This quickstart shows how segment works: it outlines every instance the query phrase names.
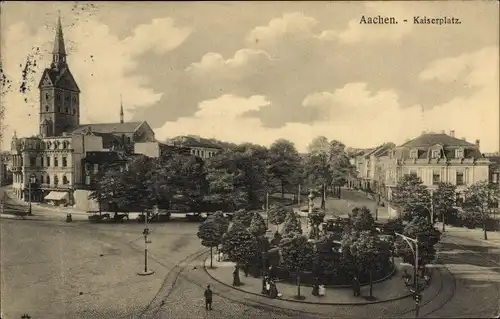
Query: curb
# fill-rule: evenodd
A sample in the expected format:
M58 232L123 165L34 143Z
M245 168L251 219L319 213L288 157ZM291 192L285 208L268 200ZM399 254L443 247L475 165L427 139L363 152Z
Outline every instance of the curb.
M412 296L414 294L410 293L402 296L390 299L380 300L368 302L350 303L335 303L319 302L315 302L285 298L279 298L279 300L290 302L306 304L324 305L337 306L344 306L348 305L353 306L361 306L373 304L377 304L390 302L405 299ZM223 282L211 275L207 268L206 263L206 258L203 264L203 268L206 273L212 280L225 286L245 293L261 297L265 297L262 294L248 291L242 289Z

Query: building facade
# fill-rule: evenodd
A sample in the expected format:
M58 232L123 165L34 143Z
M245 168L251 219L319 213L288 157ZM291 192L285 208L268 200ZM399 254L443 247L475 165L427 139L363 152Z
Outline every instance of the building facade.
M358 168L358 178L361 182L361 188L370 189L390 200L392 192L398 181L404 174L413 174L419 177L422 181L431 191L437 188L438 184L442 182L456 185L459 195L469 186L477 182L491 179L490 160L480 152L480 140L473 143L455 137L455 131L450 131L448 135L443 130L439 133L431 132L423 132L420 136L401 145L396 147L390 144L385 144L356 157L355 162Z
M191 135L189 136L180 136L167 140L165 144L177 147L182 147L190 149L191 154L200 158L205 159L212 157L221 152L223 148L207 139L197 136Z
M51 66L44 70L38 86L40 95L39 112L40 125L38 137L18 138L15 134L11 144L10 169L13 174L13 190L18 197L25 200L42 201L75 205L74 192L80 187L85 186L86 177L85 172L85 159L88 152L99 152L110 150L121 152L133 152L133 143L138 142L154 141L154 133L147 122L125 122L123 116L123 104L120 105L120 123L92 124L80 124L80 90L69 68L60 17L57 22Z

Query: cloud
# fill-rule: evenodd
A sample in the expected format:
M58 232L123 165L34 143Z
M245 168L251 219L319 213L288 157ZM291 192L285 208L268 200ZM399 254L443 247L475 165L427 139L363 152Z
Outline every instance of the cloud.
M221 54L210 52L203 56L200 62L195 62L188 66L185 70L187 73L195 77L208 75L212 77L229 77L233 76L238 77L243 74L252 74L252 67L257 64L261 64L272 59L265 51L245 48L237 51L232 58L225 60Z
M302 104L308 109L314 109L320 113L319 119L309 124L291 122L276 128L265 127L259 118L242 116L248 112L261 109L271 104L270 100L263 96L252 96L248 98L226 94L200 103L199 110L194 117L167 122L163 127L157 130L157 138L162 139L178 135L193 134L236 142L249 141L269 146L277 138L286 138L294 142L300 151L305 151L308 145L315 136L323 135L331 139L337 139L353 147L371 147L386 142L403 143L408 137L415 138L423 131L455 130L458 137L466 137L469 142L480 138L483 152L498 150L498 104L498 48L492 47L459 56L434 61L419 75L422 80L431 80L450 81L449 73L462 76L456 78L468 85L477 85L478 89L472 94L456 97L425 112L420 105L405 106L401 104L398 92L392 89L374 90L365 82L350 83L338 89L327 91L311 93L304 98Z
M181 45L193 31L189 28L176 27L173 20L169 18L155 19L147 24L139 25L133 29L131 35L122 40L113 34L105 24L90 16L85 22L77 21L69 26L63 21L63 30L68 54L68 62L70 69L80 88L81 123L98 122L119 122L120 94L123 94L125 117L130 118L132 112L146 108L160 100L162 93L156 92L148 87L148 77L130 74L138 68L137 58L147 52L165 54ZM32 32L24 21L13 25L4 30L2 42L2 56L5 74L14 82L14 90L6 95L3 101L6 107L6 118L7 130L2 144L5 149L15 128L19 137L38 133L39 120L38 115L39 96L37 86L44 68L50 65L54 34L53 25ZM21 94L15 90L20 85L22 68L29 54L37 61L28 83L30 90L27 94Z
M273 19L265 26L259 26L253 29L246 37L246 42L249 44L271 44L284 37L296 38L305 37L311 37L313 34L313 29L319 23L315 19L298 12L291 13L285 13L282 17Z
M489 46L476 51L457 56L440 59L433 62L418 75L422 81L457 82L461 83L465 87L471 87L475 88L474 94L458 96L445 103L435 106L430 112L426 112L425 117L426 121L430 127L436 127L440 125L443 129L455 129L457 133L471 140L481 139L481 148L485 151L497 151L500 143L499 138L499 107L500 103L498 94L499 80L499 66L498 46Z

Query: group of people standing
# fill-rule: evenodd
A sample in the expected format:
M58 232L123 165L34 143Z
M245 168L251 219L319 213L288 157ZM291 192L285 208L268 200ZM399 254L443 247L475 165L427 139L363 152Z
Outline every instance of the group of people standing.
M263 278L264 291L263 289L264 294L268 296L273 299L281 296L277 289L276 283L273 279L266 275Z

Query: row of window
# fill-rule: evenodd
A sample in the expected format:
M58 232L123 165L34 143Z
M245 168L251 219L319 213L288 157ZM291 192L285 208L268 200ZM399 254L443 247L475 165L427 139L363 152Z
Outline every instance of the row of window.
M70 114L70 110L69 107L65 107L64 110L64 111L66 114ZM76 108L72 108L71 112L74 116L75 114L76 116L77 112ZM50 109L48 105L46 106L45 107L45 112L49 112ZM63 108L62 107L58 107L58 112L61 113L62 113Z
M61 101L62 97L63 96L59 93L56 93L55 98L56 101ZM49 101L51 100L51 96L47 91L45 94L45 101ZM64 97L64 101L67 103L69 103L70 99L70 97L71 96L67 95ZM77 103L77 99L78 99L76 95L73 95L72 98L73 103Z
M35 183L41 182L43 184L51 184L51 179L49 175L45 175L47 176L41 176L41 180L40 182L37 177L35 180ZM21 174L15 174L13 177L13 182L18 183L22 183L23 181L23 175ZM59 183L59 177L55 174L52 180L53 181L53 185L58 185ZM65 185L69 184L69 179L65 176L67 175L63 175L62 178L62 184Z
M191 154L204 158L209 158L215 155L217 153L214 151L210 151L195 149L191 149Z
M464 174L463 172L456 172L456 185L465 185L465 181ZM440 172L434 171L432 177L432 184L435 185L436 185L442 182ZM410 170L410 174L416 176L417 176L417 171L415 170Z
M431 158L436 159L442 158L442 153L441 149L433 149L431 153ZM456 149L455 152L455 158L464 158L464 150L462 149ZM418 157L418 150L411 150L410 153L410 158L413 159L417 159Z
M58 157L54 157L53 164L54 167L67 167L68 166L68 162L67 157L63 156L60 162ZM44 157L40 157L40 166L43 167L50 167L51 165L51 157L47 156L46 158L45 156L45 164L44 161ZM37 166L37 157L30 157L30 166L35 167L33 166Z

